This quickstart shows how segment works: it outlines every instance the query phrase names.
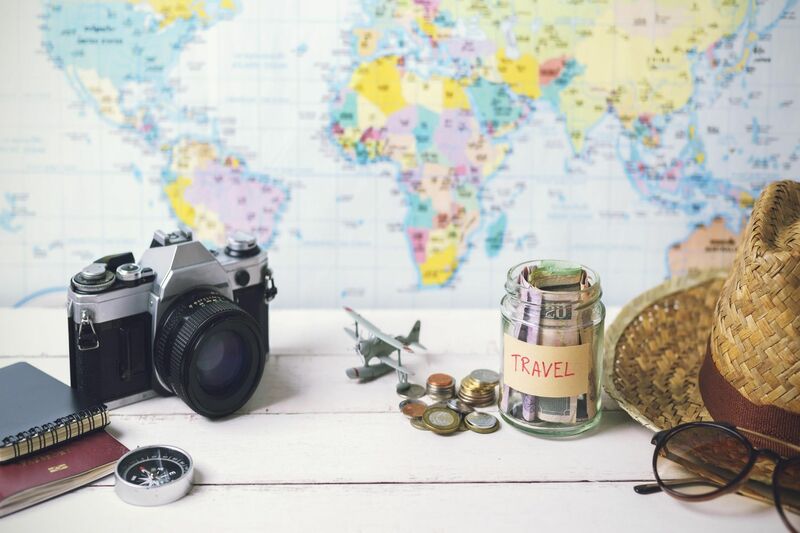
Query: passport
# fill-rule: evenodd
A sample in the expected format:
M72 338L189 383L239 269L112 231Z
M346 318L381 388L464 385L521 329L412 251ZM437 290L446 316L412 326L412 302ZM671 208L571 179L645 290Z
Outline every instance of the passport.
M13 462L0 465L0 517L23 509L93 482L113 472L116 461L129 450L104 430L100 430L27 456Z

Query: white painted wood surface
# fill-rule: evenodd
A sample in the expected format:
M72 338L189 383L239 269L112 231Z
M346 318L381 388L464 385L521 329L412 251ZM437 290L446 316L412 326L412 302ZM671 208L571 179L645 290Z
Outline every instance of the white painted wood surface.
M114 493L112 477L0 520L0 531L402 531L579 531L781 531L783 527L774 508L734 495L703 504L684 504L665 495L637 496L631 486L652 479L650 433L608 401L601 426L587 435L569 440L547 440L528 436L506 425L496 434L482 435L469 432L443 437L413 429L398 409L392 374L369 384L353 383L344 376L344 368L358 364L351 341L341 330L348 318L339 310L278 310L270 316L272 353L261 387L239 415L223 421L210 421L196 415L177 398L159 398L115 410L109 431L129 447L158 443L181 445L193 455L197 470L196 487L186 499L161 508L137 508L119 501ZM412 381L422 382L433 371L447 372L459 379L475 368L499 366L499 313L495 310L361 311L388 332L404 335L418 317L423 321L421 339L430 351L403 359L418 374ZM68 383L68 366L65 312L56 310L0 310L0 367L24 360Z

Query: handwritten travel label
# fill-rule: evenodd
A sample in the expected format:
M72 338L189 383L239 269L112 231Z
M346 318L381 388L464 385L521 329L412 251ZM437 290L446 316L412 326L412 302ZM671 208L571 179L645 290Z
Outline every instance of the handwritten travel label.
M516 390L526 394L545 397L561 397L576 396L589 392L589 372L591 364L591 343L569 346L552 346L534 345L504 334L504 354L503 377L504 384Z

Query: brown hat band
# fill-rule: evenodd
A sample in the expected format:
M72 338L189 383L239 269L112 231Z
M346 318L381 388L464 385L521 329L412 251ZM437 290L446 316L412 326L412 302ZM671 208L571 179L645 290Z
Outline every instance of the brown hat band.
M738 392L721 374L714 363L711 353L709 340L704 360L699 373L699 387L705 406L715 421L726 422L761 433L766 434L787 442L800 445L800 416L775 406L754 404Z

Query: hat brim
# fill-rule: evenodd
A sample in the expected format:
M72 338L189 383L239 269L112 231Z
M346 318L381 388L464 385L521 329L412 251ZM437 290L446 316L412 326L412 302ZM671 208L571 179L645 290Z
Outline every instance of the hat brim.
M718 297L728 273L723 270L710 270L687 276L672 279L640 295L626 305L606 331L604 363L604 386L607 393L638 422L655 431L671 428L685 422L712 419L703 404L698 385L698 373L704 357Z

